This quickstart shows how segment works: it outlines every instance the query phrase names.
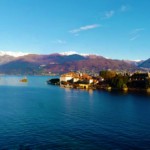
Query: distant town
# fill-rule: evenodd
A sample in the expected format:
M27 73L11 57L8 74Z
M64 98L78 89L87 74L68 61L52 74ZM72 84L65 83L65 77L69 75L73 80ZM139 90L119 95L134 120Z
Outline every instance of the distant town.
M76 72L71 72L64 74L61 75L60 78L54 78L47 81L48 84L57 85L58 85L61 87L67 88L86 89L96 89L113 90L132 91L138 90L139 91L145 91L150 92L150 73L148 72L134 72L134 73L114 71L110 70L102 70L104 71L100 71L99 74L97 74L93 75L93 76L86 73Z
M11 55L6 55L0 56L0 74L13 75L60 75L71 71L74 72L86 73L93 76L96 72L98 75L100 70L116 70L117 72L121 71L132 72L132 73L138 71L146 72L150 71L150 59L138 61L128 60L119 60L109 59L102 56L96 55L87 55L85 56L77 54L66 55L58 54L60 53L56 53L54 54L49 54L45 55L39 54L41 55L35 54L30 54L22 56L15 57Z

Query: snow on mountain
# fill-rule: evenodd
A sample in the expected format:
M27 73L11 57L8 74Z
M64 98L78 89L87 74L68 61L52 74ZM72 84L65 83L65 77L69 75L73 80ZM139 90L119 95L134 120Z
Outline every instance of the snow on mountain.
M144 61L142 60L134 60L132 61L139 62Z
M7 51L0 51L0 56L4 56L7 55L15 57L17 57L27 55L30 53L19 52Z
M79 53L75 51L70 51L66 52L59 53L59 54L68 56L71 55L77 54L78 55L85 56L89 56L91 54L87 54Z
M66 56L74 55L74 54L86 57L95 58L101 56L97 54L91 54L83 53L79 53L75 51L65 51L67 52L58 53L58 54ZM17 51L19 52L15 51L16 52L12 51L0 51L0 56L8 56L17 57L24 56L30 54L30 53L21 52ZM130 64L134 64L138 65L144 61L142 60L121 60L123 61ZM107 57L102 56L101 57L108 59L112 59Z
M58 54L63 55L64 55L68 56L76 54L79 55L86 57L89 57L91 58L94 57L92 58L101 57L108 59L112 59L111 58L99 55L100 54L89 54L79 53L75 51L68 51L64 52ZM121 60L127 63L132 64L138 65L144 61L142 60Z
M142 60L122 60L127 63L136 65L137 66L144 61Z

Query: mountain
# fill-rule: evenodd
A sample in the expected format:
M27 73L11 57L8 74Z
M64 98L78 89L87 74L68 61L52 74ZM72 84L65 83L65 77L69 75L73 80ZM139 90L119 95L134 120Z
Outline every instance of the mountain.
M148 59L145 61L143 61L140 65L139 63L139 67L145 68L149 68L150 70L150 58Z
M2 57L0 54L0 65L5 64L14 60L15 60L15 57L7 55L3 55Z
M137 67L135 64L126 62L122 60L114 60L105 58L101 56L93 55L85 55L85 56L77 54L67 55L58 54L56 53L57 54L43 55L32 54L24 55L25 56L14 57L10 56L11 59L3 59L2 63L0 63L0 73L9 74L46 74L50 72L55 73L59 73L59 74L71 71L79 71L94 72L98 72L101 70L111 69L116 70L125 70L132 71L137 69Z
M58 70L61 72L67 72L71 70L73 71L77 71L78 69L78 71L89 72L97 72L97 73L101 70L105 70L109 69L116 70L127 70L132 71L137 69L138 68L134 65L126 63L123 61L118 60L114 60L108 59L101 57L94 58L86 57L88 59L72 62L66 62L68 63L52 66L48 66L48 68L46 68L50 71L51 70L57 71Z

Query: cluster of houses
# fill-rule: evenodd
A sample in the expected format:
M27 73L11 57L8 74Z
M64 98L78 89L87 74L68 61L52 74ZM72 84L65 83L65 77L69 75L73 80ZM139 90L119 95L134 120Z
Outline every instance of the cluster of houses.
M85 73L80 73L70 72L65 74L64 74L60 76L60 86L63 87L78 88L87 89L92 88L92 85L96 85L99 82L97 78L91 76Z
M89 75L85 73L75 72L68 72L70 73L62 74L59 79L52 79L47 82L50 84L60 85L62 87L67 88L71 88L88 89L104 89L108 88L109 82L104 78L99 75L100 76L94 77ZM128 76L128 81L126 83L127 87L123 89L129 90L128 89L134 90L132 89L149 89L150 91L150 73L144 72L138 72L126 75L121 75L124 76ZM109 88L111 88L110 85Z
M148 79L150 79L150 73L148 72L144 73L142 72L138 72L133 74L132 73L130 80L133 81L144 81Z
M135 73L129 78L128 85L130 88L146 89L150 90L150 73L148 72L149 73L145 73L139 72L141 73Z

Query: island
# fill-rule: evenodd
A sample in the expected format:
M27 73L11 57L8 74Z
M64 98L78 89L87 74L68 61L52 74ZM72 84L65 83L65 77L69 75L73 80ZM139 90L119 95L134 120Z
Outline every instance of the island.
M49 84L58 85L61 87L67 88L86 89L96 89L113 90L132 91L138 90L139 91L145 91L150 92L150 73L148 72L142 72L138 71L133 73L126 72L122 72L110 70L101 70L98 75L91 75L86 73L76 72L69 72L61 75L60 78L56 78L48 80L47 83Z

